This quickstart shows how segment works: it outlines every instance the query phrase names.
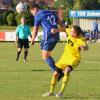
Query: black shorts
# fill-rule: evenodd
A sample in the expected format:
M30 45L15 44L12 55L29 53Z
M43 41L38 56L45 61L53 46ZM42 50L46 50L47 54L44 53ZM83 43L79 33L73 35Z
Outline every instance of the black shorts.
M24 45L24 48L29 48L29 43L28 39L18 39L18 48L23 48Z

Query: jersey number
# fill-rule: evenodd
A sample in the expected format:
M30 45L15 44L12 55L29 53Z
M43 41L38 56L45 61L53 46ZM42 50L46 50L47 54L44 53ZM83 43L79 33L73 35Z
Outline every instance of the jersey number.
M68 45L69 43L72 47L74 44L69 38L68 43Z
M57 24L56 21L55 16L53 15L49 16L48 15L47 19L50 23L52 25L56 25Z

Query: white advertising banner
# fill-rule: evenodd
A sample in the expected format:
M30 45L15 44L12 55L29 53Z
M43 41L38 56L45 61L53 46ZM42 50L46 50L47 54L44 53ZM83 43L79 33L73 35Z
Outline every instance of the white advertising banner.
M15 32L5 32L5 41L15 41Z
M16 32L4 32L4 36L5 36L3 41L15 41L16 34L14 33ZM60 41L65 41L67 36L66 37L66 33L64 32L60 32ZM37 37L36 36L35 41L41 41L42 36L43 32L38 32ZM29 40L31 40L30 37Z

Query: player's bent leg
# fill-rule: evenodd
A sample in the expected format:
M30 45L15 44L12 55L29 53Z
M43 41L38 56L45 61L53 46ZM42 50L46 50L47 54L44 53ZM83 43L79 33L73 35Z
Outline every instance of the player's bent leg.
M27 62L27 58L28 52L28 48L25 48L24 51L24 62Z
M57 84L58 78L59 73L55 71L53 74L51 81L50 90L50 91L42 95L45 97L46 96L55 96L54 92L56 84Z
M21 52L22 50L22 48L18 48L18 52Z
M42 50L42 59L45 60L49 57L51 52L50 51Z
M22 50L22 48L18 48L17 53L16 61L18 61L20 54Z
M50 93L54 93L54 90L56 85L58 81L58 78L59 74L56 70L53 74L51 81Z
M58 77L58 81L60 81L60 80L64 75L63 70L57 67L56 66L56 70L59 74Z
M63 97L63 93L68 82L70 77L70 73L72 70L72 68L73 67L70 66L66 67L66 68L64 72L64 76L62 82L61 90L60 91L56 96L57 97Z
M50 55L51 52L50 51L42 50L42 59L46 61L46 62L50 67L54 72L56 69L55 62L51 56Z

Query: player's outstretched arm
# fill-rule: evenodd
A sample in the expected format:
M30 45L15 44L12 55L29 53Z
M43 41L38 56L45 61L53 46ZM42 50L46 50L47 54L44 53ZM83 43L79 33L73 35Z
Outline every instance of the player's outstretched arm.
M34 41L37 35L38 31L38 27L36 26L34 26L32 35L31 44L32 46L34 43Z
M65 28L62 28L58 29L52 28L51 31L52 34L56 34L58 32L65 32Z
M89 49L88 45L84 45L86 46L81 46L79 47L83 50L88 50Z

